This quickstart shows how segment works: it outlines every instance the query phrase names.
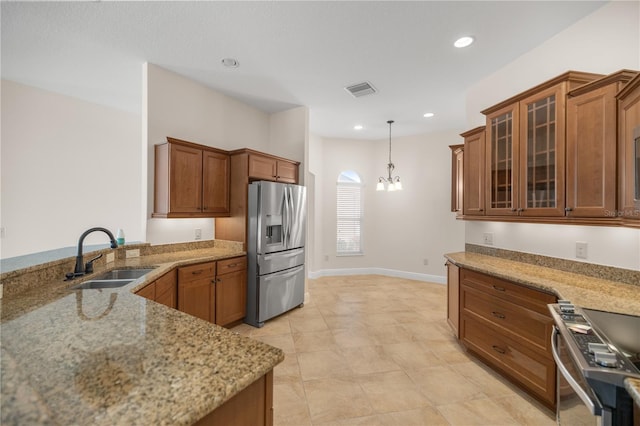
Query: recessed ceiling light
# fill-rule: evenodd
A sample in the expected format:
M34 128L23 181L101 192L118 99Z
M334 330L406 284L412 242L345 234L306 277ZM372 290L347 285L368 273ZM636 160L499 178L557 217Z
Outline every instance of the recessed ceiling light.
M425 118L429 118L434 116L435 114L431 112L428 112L423 115Z
M363 128L363 126L361 125L355 125L354 128L354 130L362 130Z
M464 36L455 41L454 46L458 48L461 48L466 47L470 45L474 42L474 38L470 36Z
M232 58L223 58L221 61L222 64L226 67L236 68L239 66L239 62L236 59Z

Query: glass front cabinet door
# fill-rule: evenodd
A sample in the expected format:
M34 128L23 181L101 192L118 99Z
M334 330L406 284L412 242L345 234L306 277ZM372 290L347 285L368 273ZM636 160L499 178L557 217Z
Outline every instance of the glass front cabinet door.
M516 103L502 108L487 115L486 138L486 168L486 191L485 189L487 215L518 215L518 208L517 189L518 181L517 164L518 152L519 124L518 117L519 105Z
M520 102L520 178L518 210L522 216L563 216L565 212L565 186L564 182L565 174L565 104L566 94L563 83L534 95Z

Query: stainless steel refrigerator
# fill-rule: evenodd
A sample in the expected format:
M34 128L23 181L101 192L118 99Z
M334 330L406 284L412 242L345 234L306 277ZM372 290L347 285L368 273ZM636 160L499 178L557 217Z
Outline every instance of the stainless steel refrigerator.
M306 188L302 186L263 181L250 183L248 193L248 239L247 244L248 264L247 309L245 322L256 327L262 327L266 321L303 304L305 288L305 264L306 204Z

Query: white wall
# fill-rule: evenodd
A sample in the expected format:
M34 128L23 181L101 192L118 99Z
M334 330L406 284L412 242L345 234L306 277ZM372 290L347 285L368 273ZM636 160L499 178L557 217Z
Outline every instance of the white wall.
M640 70L640 2L615 2L604 6L554 37L473 86L467 92L466 106L469 128L484 124L484 117L479 111L568 70L594 72L606 74L624 68ZM575 260L575 241L589 242L587 262L640 270L640 230L627 228L576 226L562 226L539 224L514 224L467 221L465 242L480 244L485 231L493 233L495 247Z
M392 138L393 153L392 160L396 167L394 174L401 177L404 190L394 192L377 192L375 188L378 176L386 176L386 165L388 161L388 139L380 141L325 139L322 144L322 174L317 176L316 181L323 180L321 213L323 239L321 261L313 272L317 275L336 273L347 273L351 270L366 272L395 274L420 279L444 281L443 253L464 250L464 224L450 212L450 178L451 152L448 145L459 143L461 138L454 132ZM336 181L340 171L353 170L359 173L365 184L364 193L364 206L363 243L365 254L361 256L337 257L335 253L336 207ZM424 259L428 260L428 265L424 265Z
M145 64L143 79L146 97L143 101L146 126L147 160L146 183L148 190L146 215L147 221L146 240L153 244L190 241L194 240L194 228L202 229L202 239L214 239L214 219L150 219L153 208L154 144L166 142L167 136L228 150L248 148L269 152L270 146L270 118L268 114L184 77L153 64ZM286 133L286 125L282 127L277 134ZM282 152L293 150L291 146L286 146ZM289 123L285 115L281 119Z
M145 196L137 183L141 180L140 115L126 112L8 81L2 79L1 96L2 100L1 195L1 219L5 234L1 241L1 259L60 248L76 246L81 233L90 227L103 226L115 232L119 228L124 228L127 241L144 240L144 233L139 219L142 214L139 200ZM109 241L103 233L94 233L86 239L85 244L103 244Z
M301 184L304 184L305 158L305 147L307 143L308 135L308 127L309 113L305 105L269 115L269 149L265 151L277 156L301 162L300 173Z

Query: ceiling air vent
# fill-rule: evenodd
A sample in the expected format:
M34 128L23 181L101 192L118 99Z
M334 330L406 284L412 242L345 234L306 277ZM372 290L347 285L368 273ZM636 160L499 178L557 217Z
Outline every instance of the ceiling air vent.
M376 93L376 89L368 82L360 83L345 87L345 88L352 96L356 97L360 97Z

